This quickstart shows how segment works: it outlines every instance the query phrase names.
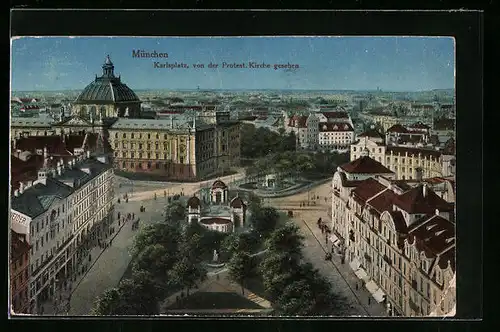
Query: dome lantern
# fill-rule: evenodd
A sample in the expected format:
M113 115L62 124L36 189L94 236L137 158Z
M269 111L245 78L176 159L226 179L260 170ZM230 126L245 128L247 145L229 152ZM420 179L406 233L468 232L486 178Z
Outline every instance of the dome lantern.
M103 77L114 77L114 66L110 59L109 55L108 54L102 67L103 71Z

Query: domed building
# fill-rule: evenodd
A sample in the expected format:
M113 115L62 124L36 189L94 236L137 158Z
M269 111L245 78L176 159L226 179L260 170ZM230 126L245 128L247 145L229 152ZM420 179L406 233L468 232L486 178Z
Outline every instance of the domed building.
M85 87L73 104L72 114L83 119L95 119L124 117L137 118L140 116L141 106L141 102L137 95L125 84L121 80L120 76L115 76L114 71L114 66L108 54L102 67L102 75L98 78L96 74L95 80Z

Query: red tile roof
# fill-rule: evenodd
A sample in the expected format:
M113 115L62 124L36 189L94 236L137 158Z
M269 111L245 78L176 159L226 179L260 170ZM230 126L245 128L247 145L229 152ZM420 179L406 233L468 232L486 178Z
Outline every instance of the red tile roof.
M453 119L442 118L438 119L435 119L433 125L434 130L454 130L455 128L455 120Z
M429 215L415 226L411 226L408 237L408 243L411 244L415 243L418 250L423 251L429 259L430 258L435 257L454 245L455 243L455 225L446 219L436 215Z
M436 150L419 148L410 147L392 146L388 146L386 150L387 155L388 154L392 153L396 155L404 156L408 153L408 156L418 156L419 154L423 157L427 157L428 158L432 156L432 157L437 159L441 156L441 152Z
M367 137L378 138L385 139L385 138L381 133L374 129L370 129L364 132L357 136L360 137Z
M196 209L200 207L200 199L198 197L194 196L193 196L187 200L187 206L192 208Z
M430 129L430 127L421 122L417 122L411 125L407 126L407 128L424 129Z
M320 112L328 119L347 119L349 118L349 114L347 112L341 111L335 111L331 112Z
M405 127L400 124L395 124L386 130L388 131L386 132L391 133L405 133L409 131L405 128Z
M352 192L353 197L360 199L361 201L358 200L358 202L362 202L364 203L375 195L383 191L386 187L373 178L368 178L368 179L361 181L359 184Z
M234 208L241 208L246 206L243 200L238 196L234 198L233 198L230 203L230 206Z
M291 127L306 128L307 116L305 116L293 115L289 120L288 126Z
M426 189L426 196L424 196L423 189L424 185L420 185L414 188L413 188L399 196L395 199L394 204L405 211L411 214L434 214L436 209L446 212L450 212L453 211L453 206L449 203L437 195L433 190L428 187Z
M388 210L389 214L390 214L395 225L396 231L401 234L406 234L407 232L407 227L406 222L403 215L401 211L396 211Z
M367 156L363 156L353 161L340 166L343 170L350 173L369 174L393 174L393 172L375 160Z
M394 200L397 196L393 191L389 189L385 189L385 190L368 200L367 204L371 206L380 214L386 210L390 211L394 202Z
M349 131L351 132L355 130L352 127L349 123L342 123L332 122L330 123L319 123L319 131L322 132L345 132Z

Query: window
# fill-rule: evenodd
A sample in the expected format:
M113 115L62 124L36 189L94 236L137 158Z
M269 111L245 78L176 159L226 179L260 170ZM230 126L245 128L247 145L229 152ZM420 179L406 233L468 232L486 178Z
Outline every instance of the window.
M151 134L148 133L147 136L148 140L149 139L151 138Z
M126 133L123 133L122 138L126 138Z
M134 133L131 133L131 137L133 140L134 136Z
M118 133L115 133L115 138L118 138Z

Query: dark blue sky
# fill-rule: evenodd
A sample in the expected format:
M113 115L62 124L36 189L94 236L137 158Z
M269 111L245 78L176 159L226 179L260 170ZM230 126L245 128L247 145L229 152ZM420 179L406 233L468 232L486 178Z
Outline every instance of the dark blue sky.
M120 74L124 82L133 89L195 89L198 85L202 89L298 89L327 90L370 90L378 87L386 91L412 91L454 88L454 39L447 37L280 37L205 38L93 37L57 38L53 37L31 38L26 37L12 40L12 91L82 89L102 71L101 66L108 53L115 66L115 73ZM266 69L208 69L194 69L192 63L207 63L212 62L219 63L245 62L286 63L298 64L300 68L293 71ZM132 50L167 52L170 58L163 60L132 58ZM154 61L183 62L189 65L190 69L158 69L153 67Z

